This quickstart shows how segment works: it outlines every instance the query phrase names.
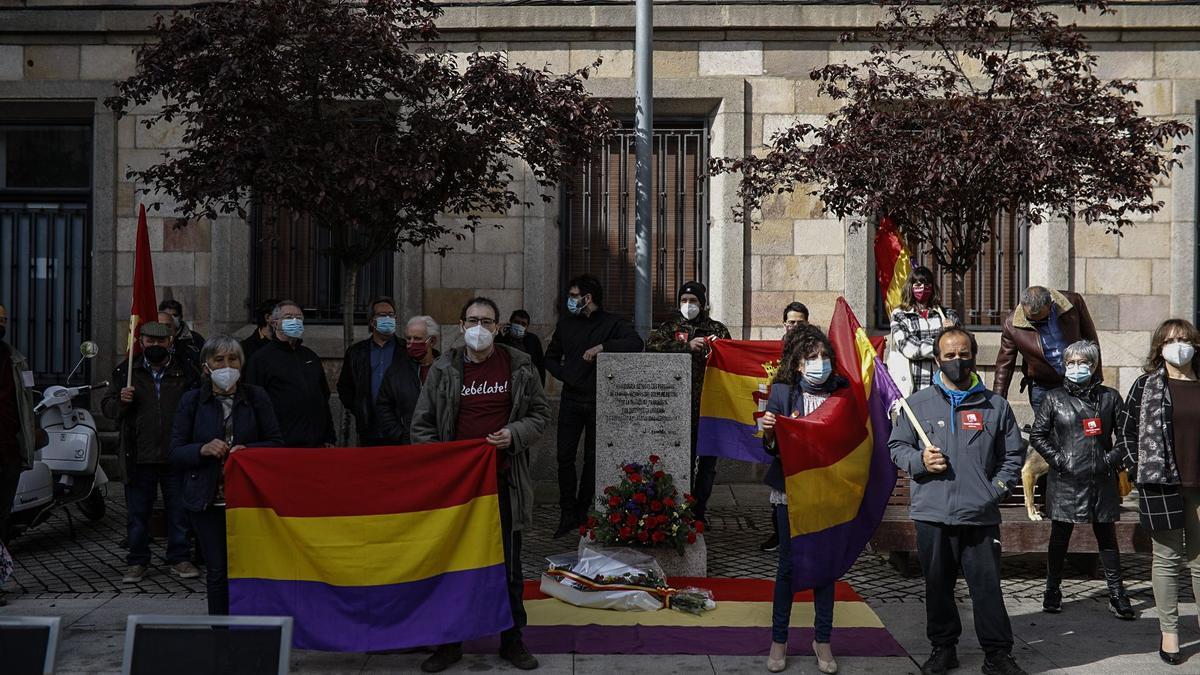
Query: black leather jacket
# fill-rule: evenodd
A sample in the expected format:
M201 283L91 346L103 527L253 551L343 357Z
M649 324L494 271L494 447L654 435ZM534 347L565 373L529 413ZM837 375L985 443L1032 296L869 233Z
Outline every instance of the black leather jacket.
M1113 435L1122 402L1119 392L1099 384L1083 398L1071 394L1066 387L1050 390L1037 413L1031 434L1031 446L1044 457L1051 468L1047 484L1048 517L1052 520L1070 522L1117 522L1120 518L1120 498L1118 480L1121 458L1121 452L1114 448ZM1100 420L1099 434L1085 435L1085 427L1089 420Z

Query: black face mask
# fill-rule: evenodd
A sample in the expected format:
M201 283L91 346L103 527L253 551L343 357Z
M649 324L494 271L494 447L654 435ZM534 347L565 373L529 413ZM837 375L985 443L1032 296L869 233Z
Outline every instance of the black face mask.
M940 363L940 370L946 380L953 383L961 388L966 386L970 383L971 377L975 367L975 360L973 359L957 359L944 361Z
M170 353L166 347L159 345L145 347L144 352L145 357L150 363L157 364L161 364L169 357Z

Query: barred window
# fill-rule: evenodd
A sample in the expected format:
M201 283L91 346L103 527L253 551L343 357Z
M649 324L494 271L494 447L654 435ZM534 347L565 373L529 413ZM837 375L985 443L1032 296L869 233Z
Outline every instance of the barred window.
M562 289L564 296L569 278L586 273L597 277L605 290L604 309L632 318L634 310L636 260L635 213L635 130L628 124L612 136L606 147L574 171L572 180L563 182L560 214ZM708 159L708 132L703 123L663 125L653 131L652 169L653 225L651 244L652 318L656 324L678 313L676 291L686 280L708 281L708 233L707 180L702 178Z
M342 292L341 263L326 253L331 243L331 234L304 215L294 216L289 209L259 202L251 210L252 250L251 265L251 301L248 314L263 301L272 298L293 300L301 304L307 322L315 324L333 324L342 322L341 298ZM368 304L373 297L392 294L394 253L390 251L382 251L366 266L360 270L356 285L354 321L367 322Z
M1014 214L1006 213L996 216L989 225L992 229L992 236L981 252L974 267L963 279L966 313L962 319L965 327L972 330L995 331L1002 329L1005 318L1019 302L1020 294L1028 283L1028 224ZM927 246L910 246L909 247L913 266L923 265L930 268L937 278L943 304L949 307L953 305L954 276L939 268ZM884 305L883 292L876 290L876 308L877 326L882 329L889 328L889 318Z

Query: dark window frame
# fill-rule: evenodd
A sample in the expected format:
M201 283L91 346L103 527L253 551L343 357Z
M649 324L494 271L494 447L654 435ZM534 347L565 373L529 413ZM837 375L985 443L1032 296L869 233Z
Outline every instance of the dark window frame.
M677 313L676 292L681 284L692 279L709 284L710 180L701 176L710 155L711 132L704 118L685 117L655 119L655 156L668 147L674 137L678 144L673 163L655 162L653 184L655 190L652 275L652 322L656 324ZM571 249L575 244L573 215L576 199L582 199L581 214L587 219L588 204L595 198L590 189L576 191L575 180L564 181L560 186L559 213L560 243L560 298L567 296L569 279L583 273L591 273L600 280L605 292L604 309L629 317L633 315L632 298L636 212L634 166L634 130L632 120L625 119L611 141L625 161L616 163L615 185L623 186L621 193L598 206L598 222L581 224L588 242L598 235L607 241L611 227L619 228L616 235L617 251L603 257L603 271L571 265ZM670 199L657 187L664 184L682 187L689 165L697 167L695 185L690 194L685 190L673 190ZM598 180L613 186L611 149L602 154L604 161L592 183ZM600 162L593 160L577 168L572 176L593 173ZM693 159L683 144L686 137L695 138L696 153ZM676 230L669 239L660 224L666 222ZM585 244L586 256L594 261L591 244ZM685 232L690 217L690 245ZM627 307L622 304L621 296L628 296ZM613 293L618 287L627 292Z

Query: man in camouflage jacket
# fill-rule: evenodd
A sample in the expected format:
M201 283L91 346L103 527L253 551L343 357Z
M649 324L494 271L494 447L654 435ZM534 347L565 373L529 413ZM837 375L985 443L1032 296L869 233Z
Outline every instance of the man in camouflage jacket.
M678 294L680 310L678 315L656 327L651 333L646 343L646 351L657 352L690 353L692 357L692 372L691 451L694 470L692 492L696 498L695 513L698 518L705 518L706 505L715 481L716 457L700 457L698 462L695 454L700 402L710 341L716 339L729 339L730 335L726 325L711 318L708 312L706 287L698 281L689 281L680 288Z

